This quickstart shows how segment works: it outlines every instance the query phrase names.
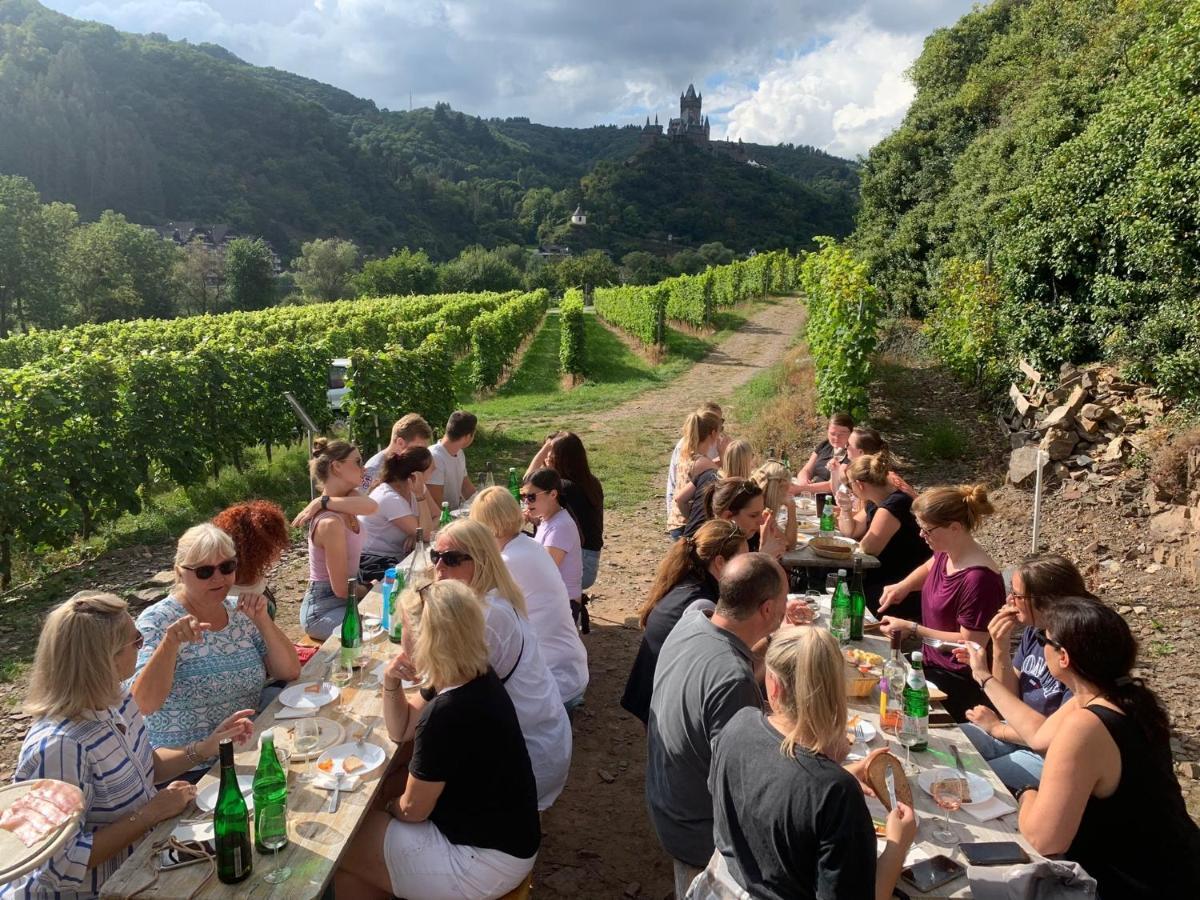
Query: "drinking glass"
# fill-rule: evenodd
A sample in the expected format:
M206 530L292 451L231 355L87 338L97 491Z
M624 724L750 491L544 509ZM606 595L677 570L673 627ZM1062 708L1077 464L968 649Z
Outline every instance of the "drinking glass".
M300 782L311 782L314 778L312 770L312 758L313 752L318 746L320 742L320 730L319 725L315 718L300 718L296 720L293 745L296 753L308 755L305 770L299 778Z
M897 718L892 726L893 732L898 742L904 746L906 751L903 765L905 774L910 776L918 774L919 769L911 762L911 747L920 742L921 736L917 728L917 723L915 719L902 713Z
M835 593L838 581L838 576L836 570L827 573L825 592L831 599Z
M964 780L955 773L951 776L948 772L946 777L941 778L931 784L931 793L937 805L946 811L945 820L939 822L939 827L932 832L932 837L942 843L949 843L955 840L956 835L950 828L950 813L960 808L963 802L964 786Z
M293 872L289 866L280 867L278 861L278 850L288 843L286 813L284 808L274 806L260 812L258 816L258 826L265 837L260 837L260 843L272 851L272 869L263 876L263 880L272 885L280 883L288 879Z
M340 654L332 659L330 666L330 675L329 680L339 688L338 707L340 711L344 710L345 690L352 680L354 673L352 660L344 659Z

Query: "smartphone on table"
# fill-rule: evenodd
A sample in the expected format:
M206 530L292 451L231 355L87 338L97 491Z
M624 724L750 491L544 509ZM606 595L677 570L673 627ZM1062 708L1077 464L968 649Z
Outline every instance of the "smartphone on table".
M1012 841L1001 841L997 842L982 842L960 843L959 847L970 865L983 866L1006 865L1027 863L1031 860L1028 855L1020 845Z
M947 883L965 873L965 867L944 855L938 855L928 859L920 861L904 869L901 873L901 878L919 891L927 892Z
M207 855L202 855L183 852L174 847L167 847L159 852L157 863L159 871L166 871L204 862L215 855L215 846L213 841L208 840L204 841L188 841L182 842L184 846L202 851Z

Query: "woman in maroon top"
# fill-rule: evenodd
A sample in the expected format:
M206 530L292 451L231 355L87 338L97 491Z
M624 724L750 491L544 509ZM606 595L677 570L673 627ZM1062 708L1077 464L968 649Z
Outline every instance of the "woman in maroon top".
M922 493L912 506L920 531L935 555L897 584L884 586L880 599L880 613L904 600L912 591L921 590L922 624L884 614L880 622L884 633L897 632L926 640L973 641L984 647L989 643L988 623L1004 603L1006 592L999 566L976 541L972 533L982 519L994 511L983 485L933 488ZM943 704L957 722L966 721L966 710L981 704L991 705L970 675L969 665L957 661L949 650L935 648L927 644L922 648L926 674L947 696Z

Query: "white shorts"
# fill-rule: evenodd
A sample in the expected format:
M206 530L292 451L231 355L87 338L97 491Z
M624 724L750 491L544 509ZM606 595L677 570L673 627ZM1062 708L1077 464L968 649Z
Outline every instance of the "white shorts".
M497 850L452 844L432 822L409 823L394 821L389 824L385 837L384 854L393 893L399 897L409 897L421 900L489 900L503 895L518 886L531 870L536 858L520 859Z

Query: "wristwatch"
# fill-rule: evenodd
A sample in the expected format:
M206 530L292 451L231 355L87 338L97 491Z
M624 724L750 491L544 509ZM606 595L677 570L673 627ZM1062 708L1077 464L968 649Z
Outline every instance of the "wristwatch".
M329 495L322 494L321 499L321 507L322 511L327 511L330 499Z

